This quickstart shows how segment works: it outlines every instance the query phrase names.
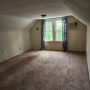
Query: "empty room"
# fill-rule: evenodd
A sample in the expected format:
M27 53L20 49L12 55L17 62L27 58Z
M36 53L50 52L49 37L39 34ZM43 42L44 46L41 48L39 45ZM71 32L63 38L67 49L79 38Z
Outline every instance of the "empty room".
M0 90L90 90L90 11L89 13L90 5L90 1L88 0L0 0Z

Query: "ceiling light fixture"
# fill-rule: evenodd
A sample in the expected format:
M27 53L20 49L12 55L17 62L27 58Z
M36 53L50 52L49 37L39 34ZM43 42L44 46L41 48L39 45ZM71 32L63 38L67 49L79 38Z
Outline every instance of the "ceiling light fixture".
M41 17L44 18L48 15L42 14Z

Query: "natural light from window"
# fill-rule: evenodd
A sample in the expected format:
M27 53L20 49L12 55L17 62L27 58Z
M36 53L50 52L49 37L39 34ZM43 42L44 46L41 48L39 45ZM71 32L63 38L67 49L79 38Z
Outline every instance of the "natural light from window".
M61 19L59 20L46 20L45 25L45 41L62 41L62 20Z

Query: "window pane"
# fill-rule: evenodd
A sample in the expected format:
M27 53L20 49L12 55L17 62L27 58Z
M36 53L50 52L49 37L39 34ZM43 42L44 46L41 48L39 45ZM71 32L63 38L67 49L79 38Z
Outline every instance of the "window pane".
M52 41L53 40L52 33L52 22L46 22L45 27L46 27L45 34L45 41Z
M52 31L52 22L46 22L46 31Z
M46 41L52 41L52 32L48 31L46 31L45 40Z
M62 21L60 20L61 21L56 21L56 30L55 28L56 32L56 41L62 41Z

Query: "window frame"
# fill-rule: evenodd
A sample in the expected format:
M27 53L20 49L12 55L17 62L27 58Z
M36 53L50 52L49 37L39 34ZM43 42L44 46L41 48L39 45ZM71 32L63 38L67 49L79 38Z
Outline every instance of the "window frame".
M61 42L63 41L56 40L56 29L55 31L56 23L55 22L60 20L61 22L62 20L62 18L49 18L51 19L47 19L46 18L45 23L48 22L52 22L52 41L44 41L47 42L52 42L50 43L54 42L58 42L56 43ZM45 28L46 28L46 27L45 26Z

